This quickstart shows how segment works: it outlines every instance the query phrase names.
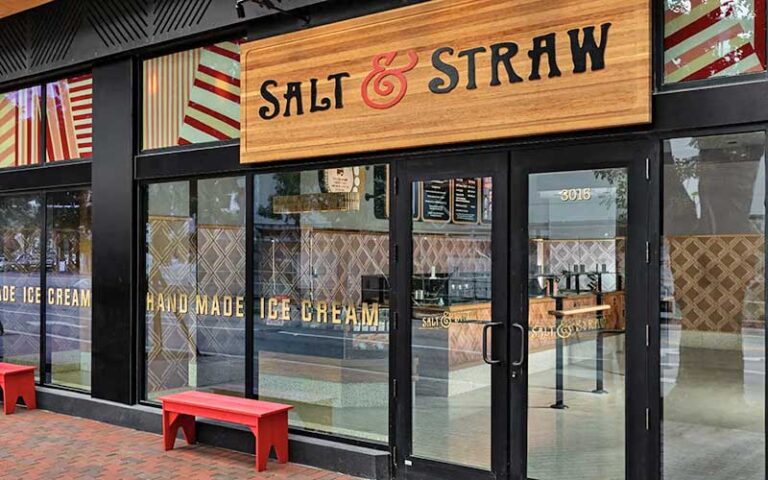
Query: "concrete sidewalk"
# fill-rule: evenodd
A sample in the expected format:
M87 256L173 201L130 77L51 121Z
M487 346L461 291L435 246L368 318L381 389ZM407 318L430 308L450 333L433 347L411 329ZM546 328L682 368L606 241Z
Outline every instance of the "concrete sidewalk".
M176 449L167 453L163 449L161 436L79 418L61 415L41 410L28 411L22 407L10 416L0 415L0 479L28 480L47 479L198 479L275 479L352 480L352 477L295 464L280 465L271 459L265 472L255 473L255 456L203 445L188 446L182 441L177 441Z

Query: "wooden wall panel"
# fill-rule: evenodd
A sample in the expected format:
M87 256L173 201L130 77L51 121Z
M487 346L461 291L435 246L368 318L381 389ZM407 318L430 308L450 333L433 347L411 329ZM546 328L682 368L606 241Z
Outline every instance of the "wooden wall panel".
M246 163L322 156L618 126L651 122L651 63L650 1L616 2L603 0L435 0L425 3L245 44L242 50L243 73L241 162ZM396 52L390 68L404 68L415 58L415 66L402 74L408 84L403 99L389 108L373 108L365 103L362 86L373 69L374 57L389 52ZM584 29L593 25L596 44L605 43L605 64L602 70L589 61L585 73L575 73L568 30L580 28L579 39L584 40ZM562 75L549 78L548 55L541 56L541 79L531 81L533 38L555 33L556 61ZM520 48L510 63L522 81L512 83L503 64L499 64L500 85L491 86L491 45L511 41ZM454 55L443 54L442 59L459 71L459 85L449 93L433 93L428 85L435 78L448 79L432 65L433 52L442 47L452 47ZM297 115L297 99L292 100L289 117L285 115L287 83L301 81L303 115ZM366 94L372 103L385 103L403 91L398 77L388 76L395 90L389 96L379 97L372 90L378 76L374 74ZM458 52L477 47L486 49L476 54L476 88L468 89L468 56L458 57ZM317 79L317 99L328 98L331 108L311 113L311 79ZM261 108L267 117L276 113L268 95L262 95L262 86L267 80L276 82L267 89L280 103L280 113L270 120L260 117ZM330 74L349 73L342 81L343 108L339 108ZM607 39L601 37L601 25L610 23Z

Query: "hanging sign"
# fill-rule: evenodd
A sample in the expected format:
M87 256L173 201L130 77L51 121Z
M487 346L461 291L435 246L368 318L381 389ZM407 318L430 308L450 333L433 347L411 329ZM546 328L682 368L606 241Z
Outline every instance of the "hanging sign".
M639 124L651 122L651 55L650 0L615 2L604 0L436 0L246 44L242 46L241 163L305 158Z

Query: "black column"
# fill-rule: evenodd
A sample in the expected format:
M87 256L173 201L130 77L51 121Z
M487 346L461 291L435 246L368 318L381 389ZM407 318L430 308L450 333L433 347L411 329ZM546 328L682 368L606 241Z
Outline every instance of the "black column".
M93 270L92 397L132 404L136 399L134 386L135 344L134 312L132 294L135 290L133 281L134 195L133 178L135 82L133 61L129 59L93 67L94 113L93 126L94 152L92 167L93 210L92 228L93 242Z

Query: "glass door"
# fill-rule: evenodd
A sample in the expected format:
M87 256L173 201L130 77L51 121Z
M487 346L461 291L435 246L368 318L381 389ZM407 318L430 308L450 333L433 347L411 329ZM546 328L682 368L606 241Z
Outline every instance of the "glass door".
M507 273L507 158L504 154L454 157L424 158L398 164L395 182L398 240L395 246L397 304L395 408L393 412L396 429L395 457L397 478L506 478L508 458L508 385L507 336L508 332Z
M513 375L512 422L517 478L557 480L648 478L642 473L647 424L645 418L646 327L647 281L646 249L647 229L646 162L643 145L611 145L571 147L513 154L513 162L518 166L513 174L519 203L527 206L512 221L518 236L513 242L517 254L512 271L526 273L515 278L521 294L510 296L521 314L519 328L525 331L525 362Z

